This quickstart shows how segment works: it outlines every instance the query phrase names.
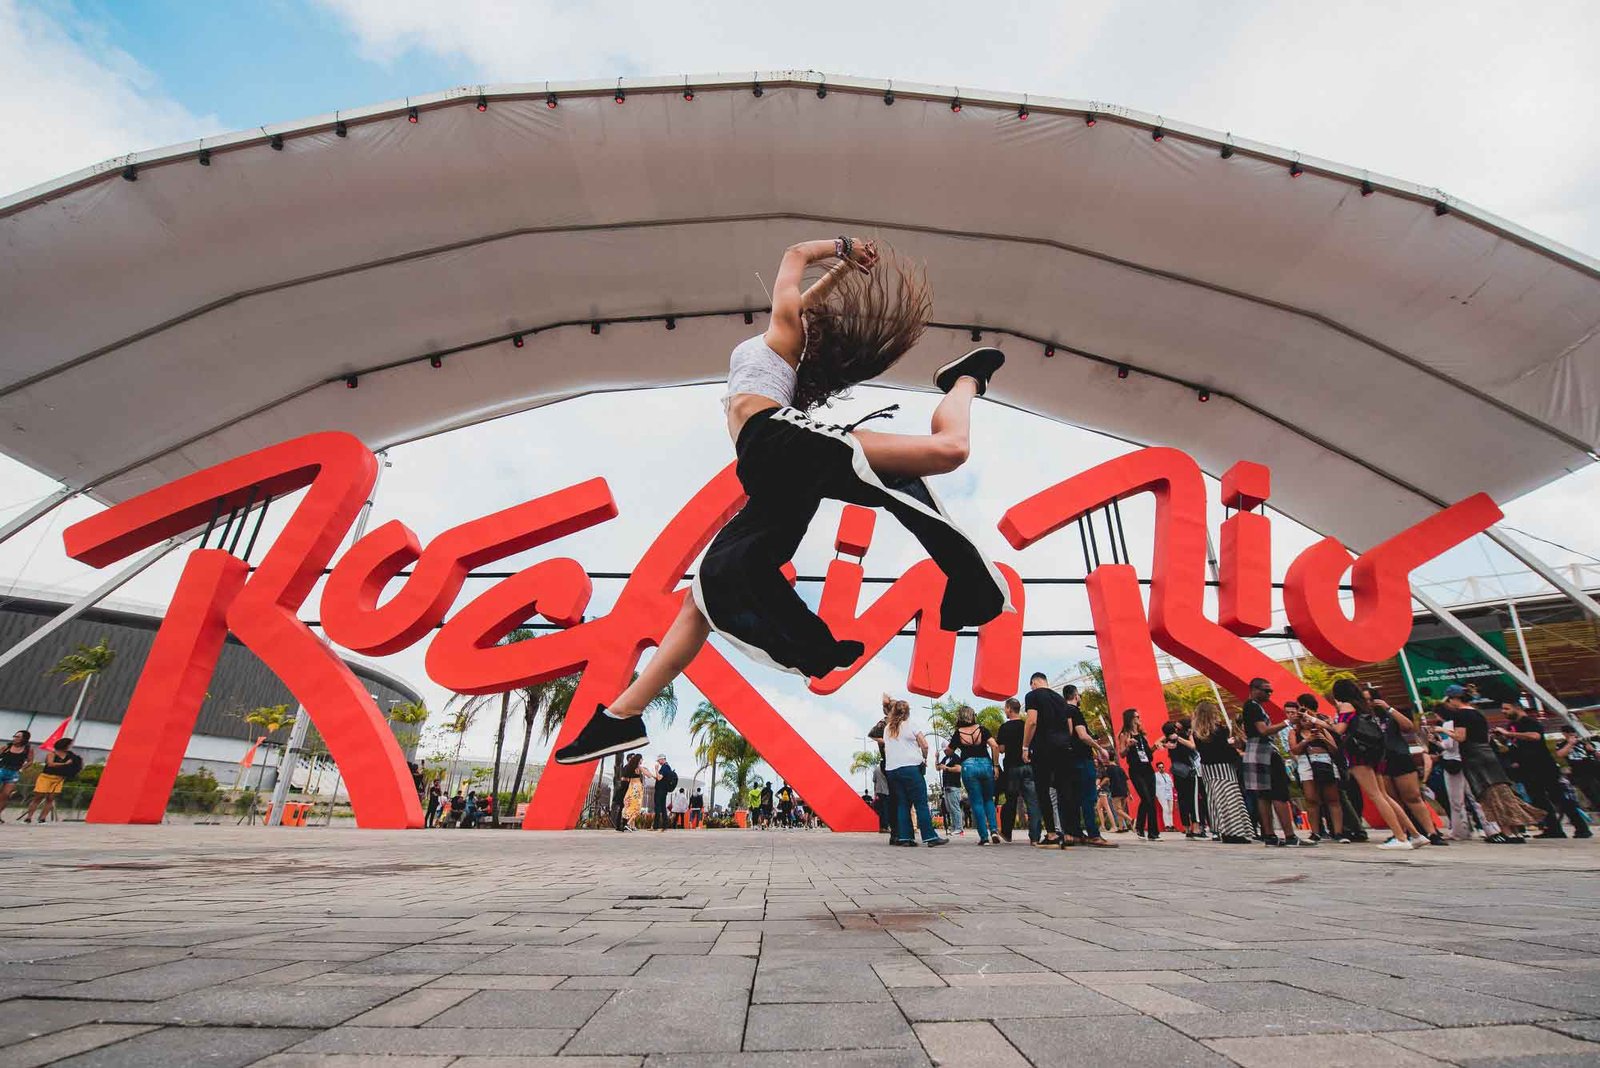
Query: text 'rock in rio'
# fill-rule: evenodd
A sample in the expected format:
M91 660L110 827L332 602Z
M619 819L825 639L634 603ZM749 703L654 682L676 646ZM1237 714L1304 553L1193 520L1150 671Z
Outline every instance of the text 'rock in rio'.
M288 523L255 569L218 547L190 552L87 816L96 823L159 823L223 643L230 632L267 664L307 709L342 771L357 822L367 828L421 827L423 816L402 752L366 688L297 615L369 496L378 470L373 452L350 434L326 431L286 441L188 475L75 524L64 535L68 556L101 568L249 502L306 490ZM496 583L445 620L470 570L615 518L619 512L604 479L591 479L448 529L424 546L404 523L392 520L365 535L332 567L320 603L327 638L359 654L384 655L408 648L439 627L426 652L426 672L437 684L463 694L493 693L581 671L582 680L556 745L581 730L589 712L626 686L643 651L659 640L679 609L684 571L744 500L731 464L695 493L642 555L610 613L584 619L593 588L583 566L570 556L550 557ZM1095 567L1085 582L1111 704L1166 712L1153 649L1158 647L1238 694L1258 675L1284 695L1299 692L1298 682L1243 637L1265 630L1271 618L1270 524L1258 510L1270 493L1270 471L1258 463L1238 462L1222 476L1222 503L1235 512L1221 524L1217 620L1205 615L1206 503L1202 470L1181 450L1152 446L1062 480L1011 507L998 522L1008 542L1020 550L1109 502L1148 492L1155 501L1154 554L1147 613L1133 566L1118 562ZM1335 666L1380 661L1399 650L1411 630L1411 570L1494 524L1502 513L1489 497L1478 493L1400 532L1355 559L1332 537L1303 550L1287 571L1282 602L1295 635L1312 654ZM842 557L829 564L818 611L839 638L862 641L867 650L859 661L810 683L817 694L835 693L905 625L917 623L907 686L915 693L937 697L949 687L956 637L935 623L945 577L929 560L914 565L864 610L858 605L875 513L847 505L835 542ZM688 678L835 830L876 830L877 817L725 657L708 644L687 670ZM978 631L972 691L997 700L1017 691L1025 609L1023 584L1013 569L1000 566L1015 606ZM594 769L549 763L543 772L523 826L539 830L571 827L577 820ZM501 646L500 638L536 615L561 628L531 640ZM1349 572L1354 616L1341 605L1340 581ZM382 605L384 588L406 567L412 571Z

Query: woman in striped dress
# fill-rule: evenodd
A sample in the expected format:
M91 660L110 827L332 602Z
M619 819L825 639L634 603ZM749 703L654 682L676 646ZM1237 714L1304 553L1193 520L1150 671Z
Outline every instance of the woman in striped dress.
M1204 700L1195 707L1193 723L1196 746L1201 758L1201 774L1206 786L1213 834L1221 841L1232 844L1249 844L1253 839L1253 829L1246 810L1239 782L1240 755L1232 740L1229 728L1217 704Z

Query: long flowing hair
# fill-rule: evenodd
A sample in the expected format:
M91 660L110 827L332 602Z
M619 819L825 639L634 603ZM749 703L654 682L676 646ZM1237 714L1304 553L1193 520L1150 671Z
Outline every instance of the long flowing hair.
M1220 708L1214 701L1202 700L1196 704L1193 715L1193 731L1200 739L1208 738L1226 725Z
M899 738L900 727L909 719L910 711L909 703L903 700L894 700L886 702L886 713L885 736L892 738Z
M802 312L805 339L792 406L805 412L844 393L850 387L883 374L917 343L931 315L932 295L923 266L901 259L890 247L880 244L878 265L869 274L848 268L823 301Z

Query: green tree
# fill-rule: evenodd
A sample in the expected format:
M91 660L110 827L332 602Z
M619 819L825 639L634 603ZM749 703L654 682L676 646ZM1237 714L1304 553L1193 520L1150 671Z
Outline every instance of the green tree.
M389 707L388 718L391 723L398 723L409 727L414 726L415 730L396 731L394 736L403 749L411 749L419 743L421 736L421 730L430 714L425 704L420 702L405 702Z
M581 678L581 674L573 674L523 687L520 691L524 731L516 773L514 777L510 802L513 814L520 795L522 781L526 771L533 725L542 718L541 740L548 741L564 720ZM501 805L497 799L495 818L497 824Z
M1314 659L1302 658L1299 667L1299 674L1306 687L1306 691L1317 695L1321 701L1329 701L1334 682L1343 679L1357 680L1357 676L1349 670L1333 668ZM1298 695L1283 695L1284 699Z
M454 751L445 780L444 789L448 792L451 788L465 735L483 709L489 705L494 694L472 695L456 693L447 702L444 709L447 718L442 727L443 733L455 735Z
M714 809L718 776L717 763L726 756L730 747L738 736L725 717L711 702L702 700L691 715L689 726L691 739L695 746L693 754L699 764L709 766L710 793L707 802L707 809Z
M852 776L858 772L866 772L877 767L879 760L879 755L876 751L862 750L853 754L849 771Z
M82 683L73 710L69 717L64 736L73 736L84 713L91 688L103 672L109 668L116 658L116 652L109 647L107 638L102 637L94 647L80 643L76 650L63 656L46 674L62 676L62 685Z
M989 705L977 711L978 722L992 734L996 734L1005 721L1004 712L1001 706Z
M512 690L502 691L495 736L491 792L497 797L492 816L492 824L498 828L500 815L499 794L500 767L502 762L505 735L510 714ZM532 630L525 628L517 628L502 638L497 644L502 646L514 644L533 638L535 634Z
M1191 717L1195 709L1202 701L1215 701L1215 693L1209 682L1203 679L1175 680L1164 684L1163 690L1168 711L1183 717Z
M732 791L733 798L743 800L748 808L753 773L762 761L760 754L750 742L742 736L735 734L730 740L726 751L723 755L722 783ZM759 786L760 782L757 778L754 785Z
M1107 736L1114 733L1111 723L1111 712L1107 696L1103 668L1098 661L1078 661L1077 670L1082 680L1079 685L1080 708L1090 732L1099 736Z

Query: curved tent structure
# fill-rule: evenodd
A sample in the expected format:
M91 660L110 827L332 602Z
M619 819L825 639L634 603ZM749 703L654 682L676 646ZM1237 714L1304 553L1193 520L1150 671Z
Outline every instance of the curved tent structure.
M125 157L0 201L0 450L106 502L292 434L342 427L381 447L590 392L720 381L732 346L764 323L764 284L787 243L842 232L878 234L929 265L938 324L887 382L924 389L931 368L981 335L1010 356L991 396L1018 408L1138 442L1180 445L1214 473L1243 458L1273 465L1275 507L1360 549L1479 489L1507 501L1593 461L1600 446L1600 264L1432 190L1108 105L781 72L617 82L468 88Z

